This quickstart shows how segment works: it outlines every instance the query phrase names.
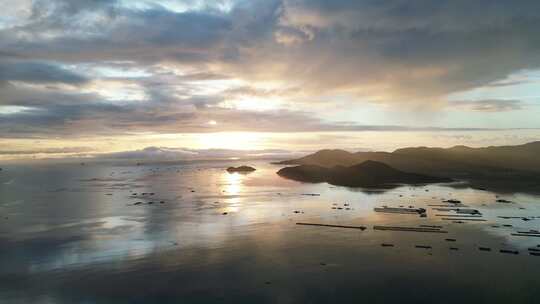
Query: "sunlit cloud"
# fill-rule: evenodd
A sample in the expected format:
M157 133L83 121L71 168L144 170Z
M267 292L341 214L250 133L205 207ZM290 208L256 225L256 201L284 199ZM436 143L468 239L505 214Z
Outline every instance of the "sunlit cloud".
M302 138L308 139L334 132L474 132L487 129L539 129L540 98L536 90L540 80L540 46L535 39L540 22L540 4L536 1L523 1L518 4L486 1L306 1L302 0L212 1L139 0L135 1L38 1L17 1L6 9L0 20L0 134L12 151L28 151L33 145L15 146L15 140L62 138L64 147L74 146L77 138L108 138L125 141L108 152L145 148L154 144L130 146L129 136L202 135L188 143L193 147L249 149L269 147L270 138L284 147L301 149ZM290 135L286 141L276 134ZM107 152L107 144L97 150ZM434 140L423 137L427 144ZM303 137L291 135L301 132Z
M7 115L11 115L27 111L31 110L33 108L22 106L0 106L0 114Z
M504 112L508 111L521 110L523 103L519 100L495 99L490 100L466 100L456 101L452 102L453 105L467 110L485 112Z

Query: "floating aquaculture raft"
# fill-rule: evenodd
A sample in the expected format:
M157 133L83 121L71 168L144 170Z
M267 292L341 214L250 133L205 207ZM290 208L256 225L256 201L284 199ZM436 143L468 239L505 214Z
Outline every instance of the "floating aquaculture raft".
M387 207L385 206L381 208L374 208L375 213L376 212L391 213L408 214L424 214L426 213L426 209L422 208L405 208Z

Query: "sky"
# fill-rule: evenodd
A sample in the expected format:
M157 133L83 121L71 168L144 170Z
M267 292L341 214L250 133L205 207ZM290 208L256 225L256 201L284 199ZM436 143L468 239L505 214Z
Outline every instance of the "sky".
M229 155L301 153L326 148L387 151L406 146L479 146L520 144L540 139L540 1L466 0L162 0L0 0L0 160L35 158L106 157L173 157Z

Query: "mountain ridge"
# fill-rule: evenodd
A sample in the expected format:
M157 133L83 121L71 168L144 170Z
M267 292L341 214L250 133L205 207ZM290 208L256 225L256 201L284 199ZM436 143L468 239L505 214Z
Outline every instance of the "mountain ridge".
M467 175L480 171L503 171L512 170L534 172L540 173L540 140L526 144L514 146L494 146L475 148L464 146L456 146L448 148L426 147L412 147L396 149L392 152L350 152L338 149L324 149L298 159L283 161L279 163L287 165L294 164L312 164L327 167L332 167L338 165L349 166L369 160L385 163L397 169L409 172L430 173L434 170L433 174L452 174Z
M391 152L352 152L336 149L324 149L297 159L279 162L282 165L313 165L329 168L337 166L350 167L368 160L381 162L401 171L463 181L473 187L488 188L499 191L508 192L520 191L538 193L540 188L540 140L515 146L494 146L475 148L464 146L456 146L448 148L420 147L401 148Z
M330 168L314 165L302 165L291 167L285 167L278 171L277 174L286 178L298 181L315 183L324 182L335 185L353 187L386 187L399 184L424 184L431 183L448 182L452 181L451 179L420 174L404 172L396 169L386 164L375 161L369 160L349 167L341 166L335 166Z

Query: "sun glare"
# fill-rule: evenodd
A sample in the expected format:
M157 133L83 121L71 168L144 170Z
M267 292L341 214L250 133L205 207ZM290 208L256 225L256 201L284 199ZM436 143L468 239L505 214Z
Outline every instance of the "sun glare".
M225 199L226 205L222 210L222 212L238 212L241 206L240 199L237 195L240 195L243 189L242 183L243 175L236 172L232 173L225 172L223 175L223 185L222 189L227 198Z
M235 172L233 173L224 173L226 181L226 184L224 190L225 191L227 195L236 195L240 193L241 189L242 177L239 173Z

